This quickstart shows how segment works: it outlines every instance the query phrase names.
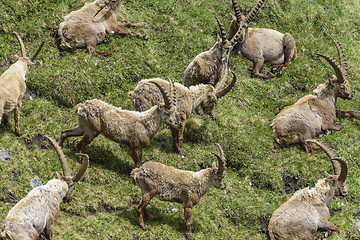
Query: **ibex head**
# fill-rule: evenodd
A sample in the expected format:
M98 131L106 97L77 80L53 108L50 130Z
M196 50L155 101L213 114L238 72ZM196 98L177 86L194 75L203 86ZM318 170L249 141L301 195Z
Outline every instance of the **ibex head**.
M76 153L82 157L82 165L80 169L73 178L71 175L71 171L68 163L64 154L62 150L56 141L56 140L48 136L45 137L51 142L55 149L59 157L59 159L61 163L63 171L63 176L58 176L59 179L65 181L68 185L68 191L65 196L63 200L63 202L71 202L73 197L73 192L76 186L76 184L81 178L84 174L87 168L89 163L89 159L88 155L80 153Z
M348 165L347 161L343 158L339 157L336 157L334 153L331 148L330 148L323 143L317 140L313 139L309 139L304 142L310 143L314 143L321 147L326 153L330 159L332 163L334 170L335 175L330 175L329 173L326 179L330 184L330 186L333 186L335 191L335 195L338 196L347 196L348 194L348 189L346 185L346 179L348 171Z
M168 77L170 84L170 94L166 91L164 87L159 83L154 81L149 81L152 83L156 85L159 89L164 99L164 104L159 104L161 103L157 102L158 107L160 116L163 121L170 126L174 128L177 128L178 124L178 119L176 113L176 105L177 101L176 96L176 88L175 88L173 80L169 77Z
M225 155L223 149L220 144L216 143L216 144L219 148L220 152L220 156L214 153L213 153L218 159L219 166L217 169L216 164L215 160L212 164L212 171L213 185L217 188L218 188L222 190L226 188L226 183L225 185L224 179L226 175L226 160Z
M335 92L335 96L340 98L345 99L351 100L353 97L353 95L350 88L348 83L347 64L344 52L343 51L341 46L338 41L334 38L332 38L337 48L340 63L339 63L333 58L327 55L316 53L318 55L322 57L328 61L334 70L335 71L336 77L332 79L331 79L329 83L334 86Z
M107 6L111 9L117 9L117 8L121 2L121 0L105 0L104 3L101 3L99 4L100 8L95 14L94 17L104 8Z
M237 0L232 0L232 4L234 9L235 15L231 24L231 28L230 32L239 32L239 42L241 42L245 41L247 31L251 21L256 15L256 14L264 2L264 0L259 0L259 1L251 10L246 16L241 14L241 13ZM232 36L232 34L229 35Z
M44 41L42 41L41 45L39 47L33 55L29 58L26 55L26 51L23 42L21 38L17 32L12 32L16 35L19 42L21 48L22 56L21 58L26 62L28 66L32 66L34 64L33 62L41 50L44 44Z

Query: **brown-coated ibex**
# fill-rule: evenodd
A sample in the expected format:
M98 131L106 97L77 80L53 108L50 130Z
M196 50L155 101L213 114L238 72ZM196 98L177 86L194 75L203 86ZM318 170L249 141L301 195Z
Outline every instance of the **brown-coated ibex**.
M340 60L340 64L331 57L321 54L316 54L327 60L335 71L336 76L317 87L311 95L307 95L299 99L295 104L286 107L276 116L271 125L271 129L275 142L282 146L295 143L301 143L305 148L307 153L314 151L311 145L306 143L305 140L317 137L321 132L334 130L338 131L343 128L336 123L336 101L338 97L345 99L352 99L353 95L348 83L347 66L345 56L341 47L337 40L332 38L337 48Z
M18 61L9 67L0 77L0 124L2 121L2 116L5 124L8 120L7 112L14 111L15 131L16 135L21 135L19 124L20 110L22 103L22 99L26 90L26 76L28 72L30 66L32 66L35 59L44 44L43 41L37 50L30 58L26 57L26 53L24 45L22 40L18 33L14 32L19 42L21 48L22 56L23 57L19 57Z
M226 81L228 76L228 67L229 55L233 47L237 42L240 36L240 32L234 35L231 40L228 40L223 26L218 18L216 18L220 29L221 37L218 36L216 42L213 47L209 50L198 54L195 58L187 67L184 74L184 84L187 88L193 85L204 84L208 84L222 88Z
M328 206L334 196L346 196L348 192L345 182L348 170L347 162L344 158L336 157L332 150L324 144L316 140L307 140L309 144L314 143L320 146L327 154L332 162L335 171L335 175L329 175L325 178L318 181L312 189L307 188L299 190L286 202L279 207L273 214L270 220L268 228L271 240L284 240L315 239L314 237L317 231L320 230L326 231L330 234L334 232L340 232L339 228L329 221L330 214L329 211ZM333 163L337 161L337 166Z
M97 0L87 4L80 9L72 12L64 17L65 21L59 24L58 32L61 42L60 47L64 50L72 51L74 49L86 46L90 54L94 54L100 56L107 56L111 54L110 52L96 52L96 45L104 40L106 33L113 34L129 34L138 38L147 39L149 36L132 31L122 27L127 26L142 27L146 24L138 23L134 23L127 21L116 21L116 12L122 0Z
M241 33L238 43L233 47L233 51L238 53L250 60L254 62L252 73L256 76L264 78L274 77L273 73L277 70L280 74L289 66L292 60L296 58L296 50L295 41L290 33L283 34L273 29L259 28L249 28L250 23L265 0L259 0L259 1L246 16L242 15L239 8L237 0L232 0L232 2L235 12L231 25L228 39L231 39L240 29ZM262 69L265 63L270 63L272 66L272 71L267 73L262 73Z
M202 84L191 86L188 88L181 84L175 82L175 87L177 91L176 116L179 122L177 128L169 125L172 132L173 141L172 143L173 151L183 156L187 156L183 148L183 134L186 120L189 118L191 113L195 112L200 115L209 114L212 119L215 120L214 107L218 100L229 92L236 82L236 77L233 73L233 80L228 86L220 89L218 85L214 87L209 84ZM145 111L158 102L156 101L163 102L161 94L157 88L150 83L154 81L160 83L168 90L170 89L169 83L159 78L142 80L137 85L134 90L130 91L128 95L133 100L135 109L139 111Z
M53 138L47 137L55 148L62 166L63 172L63 176L59 176L58 179L53 179L49 181L45 185L39 186L33 189L10 210L5 220L1 236L5 240L37 240L43 232L45 239L51 240L53 236L53 226L56 217L59 211L59 206L62 201L69 202L72 200L73 194L76 184L81 178L85 172L88 166L88 156L85 154L79 154L83 159L82 165L80 169L74 177L71 177L71 172L67 161L60 147Z
M135 168L131 173L134 183L137 183L140 187L142 191L142 198L137 208L138 217L140 226L145 230L147 229L144 223L144 214L147 218L150 216L146 209L146 207L154 196L158 197L162 201L166 201L175 202L183 204L184 211L184 215L186 222L186 235L187 239L194 239L192 232L192 210L199 202L201 197L207 193L212 186L222 190L226 188L224 181L226 174L226 161L224 152L221 146L217 144L220 150L220 156L213 153L218 159L219 164L219 168L215 167L217 163L213 162L212 167L195 172L181 170L156 162L148 162L144 164L139 168Z
M170 78L170 90L165 90L163 84L155 81L150 81L150 84L155 86L160 92L162 99L156 102L146 111L142 112L122 110L122 109L111 105L97 99L89 100L76 106L78 121L78 126L72 129L63 130L59 142L61 147L64 140L69 137L74 136L84 136L77 145L77 150L82 153L86 146L92 142L94 138L101 134L113 141L131 148L132 152L132 156L136 167L140 167L142 163L142 152L150 143L160 128L163 121L176 129L178 122L176 112L176 90Z

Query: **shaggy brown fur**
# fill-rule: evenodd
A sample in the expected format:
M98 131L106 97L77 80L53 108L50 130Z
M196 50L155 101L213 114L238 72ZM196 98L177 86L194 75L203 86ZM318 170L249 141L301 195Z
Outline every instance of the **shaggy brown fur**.
M141 187L142 193L142 198L137 208L140 226L145 230L147 229L144 223L144 215L149 216L146 207L150 201L154 196L158 197L160 200L165 201L175 202L183 204L184 210L184 215L186 222L186 235L187 239L194 239L192 232L192 208L199 203L201 197L207 193L211 186L221 189L225 189L225 185L224 180L226 173L225 171L226 163L225 155L221 146L217 144L220 150L220 156L216 155L219 162L219 170L214 162L211 168L201 170L197 172L187 171L176 169L157 162L148 162L144 164L139 168L134 169L131 173L131 176L135 182Z
M110 52L105 52L101 53L96 51L96 45L104 40L106 33L113 34L129 34L138 38L147 39L149 36L132 31L122 27L127 26L142 27L146 26L141 23L134 23L127 21L116 21L116 12L122 0L97 0L93 2L85 4L81 9L72 12L64 17L65 21L59 24L58 32L61 42L60 47L64 50L71 51L77 48L84 47L86 46L90 54L94 54L100 56L107 56L111 54Z

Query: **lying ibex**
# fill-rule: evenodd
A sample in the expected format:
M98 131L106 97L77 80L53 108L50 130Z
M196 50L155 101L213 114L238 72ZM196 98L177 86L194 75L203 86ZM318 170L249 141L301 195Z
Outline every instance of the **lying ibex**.
M46 240L51 240L53 236L53 225L59 210L59 206L62 200L65 202L71 202L74 188L85 172L88 166L88 156L84 154L80 154L83 158L83 160L81 168L74 177L71 177L71 172L67 161L60 147L53 138L48 137L48 138L55 148L62 166L64 176L58 176L58 179L53 179L49 181L45 185L39 186L33 189L10 210L5 220L5 222L1 236L4 240L18 240L22 239L33 240L37 240L43 232Z
M170 126L172 133L173 141L172 146L174 151L185 157L187 155L183 149L183 134L185 126L185 122L193 111L200 115L209 114L212 119L215 120L214 110L214 106L220 98L230 91L230 90L234 85L236 81L235 73L232 81L226 88L220 89L218 86L214 87L209 84L200 84L195 86L191 86L188 88L181 84L175 82L175 87L177 91L177 98L176 115L179 122L177 127ZM150 83L153 81L160 83L168 90L171 86L165 81L158 78L153 79L141 80L137 85L134 90L130 91L128 95L134 102L135 109L139 111L145 111L155 104L158 101L162 101L160 92Z
M333 163L335 173L339 171L339 175L329 175L325 178L318 181L314 188L307 188L299 190L286 202L279 207L273 214L270 220L268 228L270 237L273 240L281 240L314 239L315 233L319 230L328 231L329 234L340 231L340 229L332 223L329 220L330 213L328 207L334 195L341 196L346 196L348 192L346 186L345 182L348 170L347 161L343 158L336 157L330 148L323 144L315 140L308 140L309 143L315 143L325 150L331 160L340 163L337 168Z
M294 104L285 108L276 116L271 125L271 129L275 142L281 146L296 143L303 143L307 153L313 152L312 146L305 143L305 139L311 139L316 137L323 131L329 131L334 130L338 131L342 129L342 127L336 124L336 101L338 97L345 99L352 99L353 95L349 86L345 56L340 45L336 39L332 38L336 45L339 54L340 64L331 57L321 54L317 54L327 60L333 68L337 76L321 84L314 90L314 94L308 95L301 98Z
M176 115L176 90L171 79L170 82L170 97L167 93L162 84L151 80L149 84L154 84L160 92L163 99L154 103L158 105L152 105L150 109L144 112L129 111L118 108L96 99L90 100L76 106L78 121L78 126L72 129L62 131L59 143L61 147L64 140L69 137L74 136L84 136L77 145L77 150L82 153L86 145L90 144L94 138L98 136L100 133L111 140L131 148L132 152L132 156L136 167L140 167L142 162L142 150L147 147L161 126L163 121L176 129L178 122ZM158 102L163 100L164 104Z
M260 0L252 9L247 16L241 14L238 4L236 0L232 0L233 5L235 12L231 25L228 39L231 39L239 31L241 31L240 37L238 43L233 48L233 50L250 60L254 62L252 73L256 76L264 78L274 77L274 73L277 69L280 74L289 66L292 60L296 58L296 50L295 41L290 33L283 34L273 29L259 28L249 28L250 23L265 0ZM261 73L265 62L272 64L272 72L265 73Z
M64 50L70 51L80 47L84 47L86 46L90 54L94 54L100 56L107 56L111 54L110 52L105 52L101 53L96 51L96 45L104 40L106 33L113 34L129 34L138 38L148 39L148 35L137 33L122 27L127 26L142 27L146 25L139 23L134 23L127 21L116 21L116 12L122 0L97 0L93 2L86 4L80 10L74 11L64 17L65 21L59 24L58 32L61 42L60 47Z
M219 168L215 167L217 163L213 162L212 167L195 172L176 169L157 162L148 162L144 164L139 168L134 169L131 173L134 183L137 183L140 187L142 191L142 198L137 208L138 217L140 226L145 230L147 229L144 223L144 217L150 217L149 213L147 212L146 207L150 201L154 196L158 197L161 201L166 201L175 202L183 204L184 211L184 215L186 222L186 235L187 239L194 239L192 232L192 208L199 203L201 197L207 193L211 186L224 190L226 187L224 180L226 173L226 161L224 152L221 146L217 144L220 150L220 156L213 153L218 159L219 163Z
M10 66L0 77L0 124L3 116L3 122L7 124L8 118L7 113L14 110L15 132L17 135L21 135L19 124L20 109L22 104L22 99L26 90L26 77L29 67L33 65L33 62L43 46L44 42L43 42L34 54L30 58L26 57L26 53L25 48L23 42L18 33L14 32L19 42L21 47L22 57L19 58L17 62Z
M233 36L232 40L227 40L223 25L221 23L217 17L217 19L221 34L221 39L218 35L217 41L213 47L209 50L201 53L195 57L195 58L187 67L184 74L184 85L187 87L194 85L202 84L208 84L222 88L228 76L228 66L229 54L233 47L237 42L240 35L239 33Z

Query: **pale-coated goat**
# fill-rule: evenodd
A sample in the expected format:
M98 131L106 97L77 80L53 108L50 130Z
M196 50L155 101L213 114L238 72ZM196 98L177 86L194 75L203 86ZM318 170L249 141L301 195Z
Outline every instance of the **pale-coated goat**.
M214 106L220 98L229 92L236 82L236 77L233 73L233 80L226 88L220 89L209 84L202 84L191 86L188 88L181 84L175 82L175 87L177 91L176 115L179 122L177 127L170 126L172 133L173 142L172 143L173 151L183 156L187 156L183 148L183 134L185 126L185 121L189 118L191 113L195 111L198 115L203 115L204 113L209 114L212 119L215 120L214 110ZM166 81L159 78L141 80L137 85L134 90L130 91L128 95L133 100L135 109L139 111L145 111L155 104L158 101L162 102L161 95L158 89L154 87L151 83L153 81L160 83L167 89L171 87Z
M110 52L96 52L96 44L104 41L106 33L113 34L129 34L138 38L147 39L149 36L129 30L130 29L122 28L125 26L142 27L146 24L138 23L134 23L127 21L116 21L116 13L119 6L120 6L121 0L97 0L93 2L85 4L81 9L72 12L64 17L65 21L59 24L58 32L61 42L60 47L64 50L71 51L77 48L84 47L86 46L90 54L94 54L98 56L107 56L111 54Z
M281 73L289 66L292 60L296 58L296 50L295 41L291 34L287 33L284 34L272 29L260 28L249 28L250 23L260 8L264 1L265 0L259 0L259 1L246 16L242 15L236 0L232 0L232 2L235 12L231 25L228 37L229 40L239 31L241 31L238 43L233 47L233 51L240 54L254 63L252 73L256 76L264 78L274 77L274 72L277 71ZM273 64L271 72L266 73L262 73L262 69L265 63Z
M72 200L73 192L77 182L79 181L85 172L88 166L88 156L85 154L80 154L83 158L81 168L74 177L71 177L71 172L67 161L60 147L53 138L48 137L48 138L55 148L62 166L63 172L63 176L58 176L58 179L53 179L49 181L45 185L39 186L33 189L10 210L5 220L5 222L1 236L4 240L37 240L43 233L46 240L51 240L53 236L53 225L56 217L59 211L59 206L62 201L69 202Z
M337 48L340 60L340 64L331 57L321 54L317 54L327 60L335 71L336 76L322 84L319 85L313 92L313 94L307 95L298 100L295 104L286 107L276 116L271 125L271 129L275 142L282 146L295 143L301 143L305 147L307 154L313 151L312 145L305 143L305 140L315 138L323 131L329 131L334 130L338 131L343 128L336 123L336 102L338 97L345 99L352 99L353 95L348 83L347 66L345 56L341 47L337 40L332 38Z
M61 147L64 140L69 137L74 136L84 136L77 145L77 150L82 153L86 145L90 144L94 138L98 136L100 133L111 140L131 148L132 152L132 156L136 167L140 167L142 162L142 150L147 147L161 126L163 121L176 129L178 122L175 114L176 110L176 90L170 78L170 91L164 90L163 84L151 80L150 83L155 85L160 92L164 103L160 104L160 100L152 105L151 108L144 112L131 111L123 110L96 99L86 101L85 103L79 104L75 107L77 112L78 122L78 126L72 129L62 131L59 143ZM166 93L170 92L170 96Z
M286 202L279 207L273 214L270 220L268 228L271 240L283 240L314 239L315 233L319 230L323 230L330 234L334 232L340 232L339 228L329 221L330 214L328 206L334 196L346 196L348 192L345 182L348 170L347 161L343 158L336 157L330 148L329 148L324 144L316 140L308 140L309 143L315 143L325 150L329 157L333 162L338 161L338 167L333 164L335 172L339 172L339 174L333 175L328 175L323 179L319 180L313 188L307 188L299 190Z
M139 224L145 231L147 229L144 223L144 217L150 217L149 213L147 212L146 207L150 201L154 196L158 197L161 201L166 201L175 202L183 204L184 211L184 215L186 222L186 235L187 239L194 239L192 232L192 208L199 203L201 197L209 191L210 187L214 186L222 190L226 188L224 181L226 174L226 161L224 152L221 146L217 144L220 150L220 156L213 153L218 158L219 164L219 168L215 167L217 163L213 162L212 167L195 172L181 170L156 162L148 162L143 164L140 168L136 168L130 173L135 183L139 185L142 191L142 198L137 208Z
M26 90L26 77L29 67L33 65L33 62L43 46L44 42L43 42L34 54L30 58L26 57L26 53L25 48L23 42L18 33L14 32L19 42L21 48L22 56L18 59L16 63L12 64L0 77L0 124L3 116L3 123L7 123L8 119L7 113L13 111L14 111L15 132L17 135L21 135L19 124L20 110L22 103L22 99Z
M209 50L201 53L197 55L193 61L188 65L184 73L184 84L187 88L193 85L204 84L208 84L222 88L228 76L228 67L229 55L234 45L236 44L240 34L234 35L232 39L228 40L225 33L224 28L218 18L216 18L220 29L221 35L221 39L218 35L216 42L213 47Z

